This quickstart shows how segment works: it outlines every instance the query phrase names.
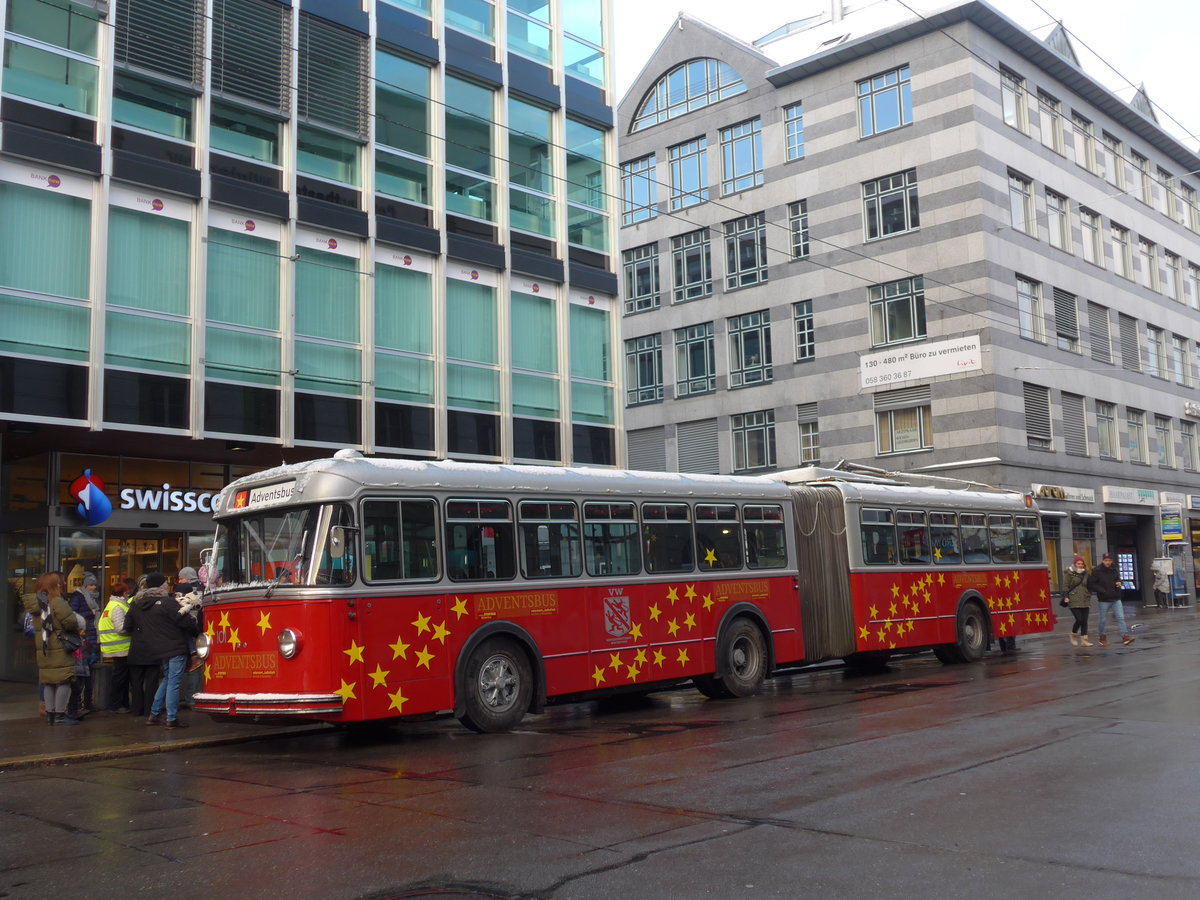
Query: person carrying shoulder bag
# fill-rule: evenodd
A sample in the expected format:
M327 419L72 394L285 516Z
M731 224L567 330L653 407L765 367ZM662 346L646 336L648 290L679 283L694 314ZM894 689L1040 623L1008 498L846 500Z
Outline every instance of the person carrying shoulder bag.
M1088 586L1089 575L1084 558L1080 556L1075 556L1072 567L1065 571L1063 586L1063 603L1069 607L1074 619L1070 639L1073 646L1092 647L1092 643L1088 638L1088 622L1091 606L1091 591Z

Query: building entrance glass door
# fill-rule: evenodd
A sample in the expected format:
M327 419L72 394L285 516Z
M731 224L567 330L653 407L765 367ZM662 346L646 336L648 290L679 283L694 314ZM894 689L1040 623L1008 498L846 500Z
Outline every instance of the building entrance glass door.
M178 534L148 534L144 532L110 531L105 533L105 568L106 584L110 586L127 577L137 580L141 575L160 572L172 580L185 562L183 536Z

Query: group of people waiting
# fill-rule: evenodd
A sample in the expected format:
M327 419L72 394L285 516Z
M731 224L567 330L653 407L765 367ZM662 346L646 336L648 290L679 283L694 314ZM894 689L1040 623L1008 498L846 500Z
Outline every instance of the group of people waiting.
M1070 639L1072 646L1093 647L1088 635L1088 624L1092 601L1092 593L1096 595L1099 608L1098 641L1100 646L1107 646L1106 625L1110 612L1114 615L1123 644L1128 645L1135 641L1126 625L1123 609L1122 596L1123 584L1111 554L1105 552L1099 565L1088 572L1084 558L1075 555L1072 566L1065 573L1063 585L1063 597L1074 618Z
M195 651L195 638L200 632L200 598L203 587L194 568L185 566L179 572L173 593L163 573L148 573L136 582L127 578L114 585L108 602L101 609L98 578L85 572L80 589L65 597L65 579L60 571L39 576L33 597L24 599L28 630L33 637L42 700L48 725L76 725L94 709L93 669L102 659L111 674L104 709L146 717L147 724L175 728L188 727L179 717L183 676L201 665Z

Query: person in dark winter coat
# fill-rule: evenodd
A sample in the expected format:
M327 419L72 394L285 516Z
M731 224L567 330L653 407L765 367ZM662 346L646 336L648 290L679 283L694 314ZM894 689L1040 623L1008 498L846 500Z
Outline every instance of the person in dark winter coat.
M33 618L35 653L39 674L39 682L43 687L48 725L77 725L79 720L67 715L66 711L75 669L73 656L62 644L62 633L76 634L80 632L75 614L63 597L63 581L57 573L48 573L40 576L35 586L35 596L23 598L23 605Z
M160 572L147 577L146 588L133 602L126 617L126 630L133 634L130 658L136 657L140 666L156 659L160 667L160 679L149 710L147 725L164 724L163 715L165 710L167 728L186 727L178 718L180 681L188 660L188 638L199 634L199 625L195 617L181 607L178 600L165 589L166 578Z
M1114 613L1122 638L1122 642L1127 645L1133 643L1135 639L1128 631L1123 614L1122 594L1123 586L1117 569L1110 553L1103 553L1101 564L1094 568L1087 582L1088 589L1097 595L1099 608L1098 641L1101 646L1107 646L1108 642L1105 633L1107 617L1110 610Z
M99 663L99 643L96 621L102 610L102 600L96 575L91 572L85 572L81 587L67 598L73 612L83 617L85 624L85 644L82 650L82 656L77 665L68 711L72 716L81 718L94 710L93 699L93 666Z
M1063 583L1063 593L1074 619L1070 638L1072 645L1091 648L1092 644L1088 638L1088 622L1091 605L1091 593L1087 584L1089 578L1084 557L1075 556L1072 567L1065 572Z
M134 627L133 613L139 602L144 600L151 606L155 600L169 596L169 590L165 587L166 579L159 572L139 579L140 588L131 600L121 629L130 636L130 646L127 658L131 695L130 712L136 716L147 716L156 691L161 673L161 660L153 655L153 648L150 640ZM155 587L150 587L150 578L155 578Z

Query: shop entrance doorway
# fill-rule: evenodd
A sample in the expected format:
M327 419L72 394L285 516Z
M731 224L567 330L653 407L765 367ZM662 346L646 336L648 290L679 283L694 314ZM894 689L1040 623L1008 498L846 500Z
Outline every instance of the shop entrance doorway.
M111 585L127 577L136 580L142 575L158 572L172 578L185 563L184 536L177 534L148 534L140 532L107 531L105 535L104 566L107 583Z

